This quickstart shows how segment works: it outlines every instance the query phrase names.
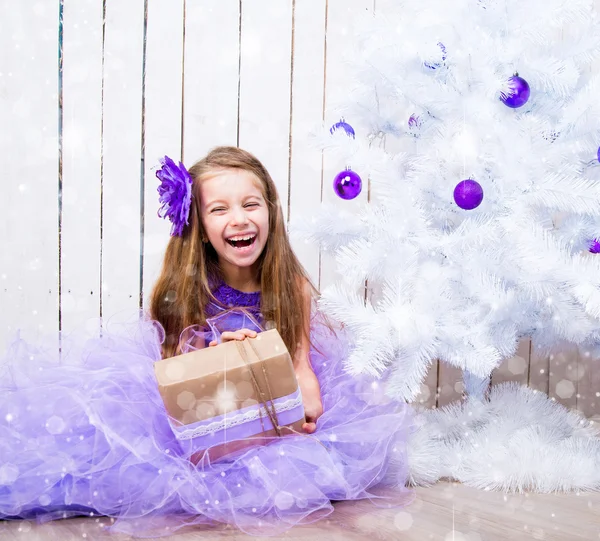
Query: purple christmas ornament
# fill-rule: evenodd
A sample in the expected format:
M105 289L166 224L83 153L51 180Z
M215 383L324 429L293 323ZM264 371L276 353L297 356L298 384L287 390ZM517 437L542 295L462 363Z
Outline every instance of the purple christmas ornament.
M597 153L597 157L599 162L600 162L600 148L599 146Z
M412 114L408 121L408 131L412 136L416 138L420 137L421 128L423 123L420 116L416 114Z
M332 134L339 129L343 129L347 135L353 138L355 138L355 132L352 126L344 121L343 117L339 122L335 123L330 129L330 133Z
M596 254L600 253L600 242L598 239L594 239L590 242L589 251L590 253Z
M509 79L509 90L508 94L501 92L500 99L505 105L511 108L518 108L524 105L529 100L530 94L530 88L528 82L516 74Z
M337 174L333 183L333 187L336 194L341 198L347 200L353 199L360 194L362 187L362 181L359 175L350 169L347 169Z
M457 184L454 190L454 200L459 207L465 210L470 210L474 209L480 205L483 199L483 189L479 183L472 179L466 179Z
M419 116L415 114L412 114L408 120L408 124L409 128L413 128L413 129L417 128L421 126L421 121Z
M447 53L445 45L441 42L438 42L437 45L440 49L442 53L441 56L441 62L424 62L425 66L432 70L435 70L441 67L445 61L447 57Z

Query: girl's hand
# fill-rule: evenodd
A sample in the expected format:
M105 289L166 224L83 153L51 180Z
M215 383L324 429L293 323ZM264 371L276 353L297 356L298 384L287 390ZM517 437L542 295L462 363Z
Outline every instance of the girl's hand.
M321 399L320 386L318 380L311 367L306 365L301 367L296 368L296 374L302 395L306 421L302 427L304 431L310 434L315 432L317 419L323 414L323 408Z
M243 340L247 337L255 338L257 335L256 331L244 328L237 331L226 331L221 334L221 341L222 343L234 340ZM216 346L218 341L214 340L209 343L209 347Z

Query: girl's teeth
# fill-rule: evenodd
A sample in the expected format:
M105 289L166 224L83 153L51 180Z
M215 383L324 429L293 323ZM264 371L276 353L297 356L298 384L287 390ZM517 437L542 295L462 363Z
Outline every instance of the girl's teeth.
M251 246L255 240L256 236L252 236L250 237L242 238L234 240L235 239L228 239L229 244L236 248L242 248Z

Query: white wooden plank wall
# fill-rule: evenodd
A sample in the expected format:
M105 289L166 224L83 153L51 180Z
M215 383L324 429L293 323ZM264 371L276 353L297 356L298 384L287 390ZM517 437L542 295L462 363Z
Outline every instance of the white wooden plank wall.
M146 20L143 0L106 0L104 68L102 210L102 316L108 318L128 314L139 306L140 290L140 234L143 217L140 206L141 196L144 134L143 113L143 71L146 64L144 53L144 44ZM65 0L71 3L75 0Z
M103 5L93 0L66 3L63 14L62 127L62 198L60 258L61 266L61 329L70 330L91 319L98 317L102 291L100 282L102 245L101 240L102 157L103 85Z
M140 211L143 220L142 231L142 245L136 256L142 261L141 282L138 286L138 305L141 299L146 301L160 270L164 250L169 238L170 222L157 218L158 203L156 171L161 157L167 155L176 161L181 159L184 121L182 117L183 112L184 74L183 66L184 56L184 37L190 33L184 33L185 0L146 0L145 35L146 47L143 55L145 72L143 91L143 118L142 141L143 176L141 184L143 207Z
M322 122L324 113L326 37L328 6L326 0L304 0L295 2L293 13L293 58L291 106L290 155L290 183L288 216L291 220L295 214L303 216L312 214L321 202L322 176L322 153L310 145L307 134ZM319 248L314 244L292 237L292 247L304 265L314 283L318 288L319 280Z
M0 68L0 141L3 154L2 215L0 222L0 247L2 264L0 270L0 304L2 308L2 343L6 344L18 329L26 325L32 334L58 331L59 265L59 244L58 225L60 208L59 193L59 72L58 67L59 31L59 10L57 4L24 2L17 6L10 2L2 2L0 44L2 52Z
M385 9L385 3L367 0L62 0L55 2L1 2L0 11L5 30L0 35L3 56L0 67L0 141L4 150L3 217L0 221L0 249L3 255L0 273L0 347L3 352L19 328L33 341L43 334L97 327L99 320L130 318L144 304L158 275L171 224L156 217L158 207L156 171L159 158L166 154L190 166L215 145L238 145L256 154L265 164L278 187L284 217L313 212L323 200L357 211L369 201L368 171L358 171L366 186L354 201L341 201L332 190L333 177L347 166L313 148L307 134L323 122L327 127L340 119L330 108L351 85L345 67L353 38L352 23L357 14ZM523 340L516 357L505 362L493 375L491 384L509 380L525 383L588 415L600 413L600 370L597 362L570 348L551 358L540 358L529 340ZM417 403L438 407L462 396L461 371L434 362ZM334 258L311 244L293 238L293 247L316 284L322 289L337 280Z

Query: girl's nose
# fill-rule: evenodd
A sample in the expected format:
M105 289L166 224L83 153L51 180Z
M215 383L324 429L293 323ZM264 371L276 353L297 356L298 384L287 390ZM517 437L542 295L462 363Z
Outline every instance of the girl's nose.
M247 214L243 208L239 207L235 208L234 208L231 216L231 220L232 224L243 224L248 222L248 218Z

